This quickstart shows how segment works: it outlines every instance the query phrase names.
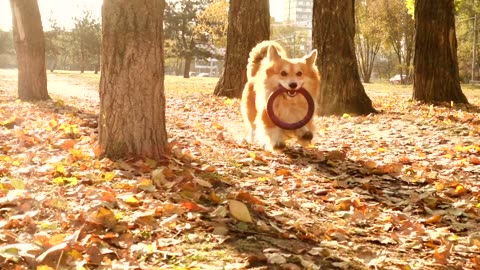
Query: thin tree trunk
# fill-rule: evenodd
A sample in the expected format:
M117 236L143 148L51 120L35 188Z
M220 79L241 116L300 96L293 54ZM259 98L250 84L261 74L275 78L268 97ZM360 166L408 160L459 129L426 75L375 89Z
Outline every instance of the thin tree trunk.
M157 160L161 159L166 151L167 137L165 122L163 23L164 0L125 1L111 0L104 0L102 14L103 25L102 30L102 56L100 93L99 139L102 155L114 158L119 158L131 155L151 158Z
M183 73L183 77L186 78L190 78L190 74L191 66L193 60L192 56L186 56L184 60L185 60L184 70Z
M84 49L83 41L81 41L80 56L80 73L83 74L85 70L86 62L85 47Z
M345 113L360 114L367 114L376 112L369 97L367 96L360 79L355 51L354 38L355 34L354 11L354 0L314 0L313 5L313 47L317 49L319 53L319 58L317 63L322 80L321 84L318 113L321 115L341 115Z
M53 61L51 66L50 71L51 72L53 73L56 69L58 61L58 56L56 55L53 56Z
M269 39L270 33L270 25L269 0L230 0L227 36L227 45L224 69L213 93L218 96L224 96L232 98L237 98L241 97L244 86L247 80L246 73L249 52L257 43Z
M444 102L469 103L462 91L460 85L457 55L457 44L455 28L454 7L454 0L416 0L415 5L415 18L416 36L414 64L414 84L413 99L424 102L434 104Z
M37 0L10 0L10 4L13 16L12 17L13 33L18 65L18 97L22 100L45 100L50 98L48 94L45 57L45 40Z

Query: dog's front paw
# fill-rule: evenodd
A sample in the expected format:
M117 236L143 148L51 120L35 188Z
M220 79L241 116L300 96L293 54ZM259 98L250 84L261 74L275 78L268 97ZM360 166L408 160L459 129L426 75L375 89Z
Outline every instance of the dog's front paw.
M306 131L308 132L303 133L301 137L300 136L300 140L309 141L311 141L313 138L313 133L310 131Z
M307 147L311 142L313 138L313 133L311 131L307 131L299 136L298 135L298 140L299 144L303 147Z
M286 148L286 146L285 142L278 142L273 145L273 150L282 150Z
M279 153L283 151L286 147L286 146L285 142L281 141L282 142L268 143L264 145L264 150L272 152L276 152Z

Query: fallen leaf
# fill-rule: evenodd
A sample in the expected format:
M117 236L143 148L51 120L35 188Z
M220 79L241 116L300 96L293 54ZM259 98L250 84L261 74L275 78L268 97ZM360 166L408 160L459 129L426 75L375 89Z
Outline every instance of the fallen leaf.
M228 202L229 208L229 210L232 216L238 220L243 222L247 222L251 223L252 219L249 211L246 205L243 203L239 201L235 200L229 200Z

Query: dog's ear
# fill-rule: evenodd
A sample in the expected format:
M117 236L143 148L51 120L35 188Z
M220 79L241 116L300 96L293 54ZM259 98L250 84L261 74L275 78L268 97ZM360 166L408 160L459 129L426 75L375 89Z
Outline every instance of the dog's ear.
M313 66L313 64L314 66L316 61L317 55L317 51L315 48L314 50L304 57L306 61L307 65Z
M280 59L281 57L277 50L277 49L274 45L270 45L268 49L267 56L270 61L274 61Z

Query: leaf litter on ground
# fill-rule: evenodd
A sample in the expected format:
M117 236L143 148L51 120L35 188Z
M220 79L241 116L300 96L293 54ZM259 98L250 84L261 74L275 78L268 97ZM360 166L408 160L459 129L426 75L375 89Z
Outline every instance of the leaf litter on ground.
M383 113L366 116L319 117L313 145L303 149L293 144L282 154L271 154L252 144L245 143L238 101L199 93L178 96L168 93L166 114L171 153L165 160L156 161L130 158L118 161L98 158L97 129L98 101L80 97L53 96L53 101L26 103L14 99L14 85L13 81L0 89L0 205L2 212L0 223L0 268L11 269L112 269L128 267L134 269L480 269L480 191L478 182L480 173L480 120L478 110L458 105L439 107L418 104L403 96L372 95L375 107ZM478 106L478 100L470 100Z

